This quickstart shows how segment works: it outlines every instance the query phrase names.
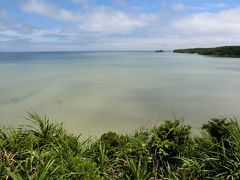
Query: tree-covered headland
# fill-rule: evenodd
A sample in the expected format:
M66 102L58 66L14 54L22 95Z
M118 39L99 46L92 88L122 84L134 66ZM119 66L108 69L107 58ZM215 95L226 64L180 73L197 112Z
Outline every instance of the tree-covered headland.
M176 53L189 53L194 54L207 55L214 56L231 57L240 57L240 46L221 46L223 47L207 48L199 48L181 49L177 49L172 52Z

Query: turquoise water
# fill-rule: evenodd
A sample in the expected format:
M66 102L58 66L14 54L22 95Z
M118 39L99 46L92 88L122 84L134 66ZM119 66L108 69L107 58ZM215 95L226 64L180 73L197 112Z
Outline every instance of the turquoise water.
M109 130L121 132L127 132L142 126L150 126L161 120L171 119L175 116L182 117L194 127L198 128L211 117L222 116L233 116L240 117L240 58L223 58L184 54L143 52L56 52L52 53L0 53L0 103L1 125L22 124L27 111L33 111L50 117L54 122L64 122L64 127L75 133L82 133L88 135L98 135Z

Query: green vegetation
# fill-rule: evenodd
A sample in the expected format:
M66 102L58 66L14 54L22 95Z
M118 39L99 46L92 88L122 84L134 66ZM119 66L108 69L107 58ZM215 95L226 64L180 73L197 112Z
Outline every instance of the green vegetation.
M52 124L48 118L42 118L35 114L29 114L27 119L31 122L31 126L16 128L2 128L0 132L0 175L1 179L17 179L15 180L30 179L42 180L49 179L134 179L138 180L147 179L207 179L240 179L240 128L236 120L223 118L217 119L212 119L207 123L202 126L202 134L194 137L191 133L191 127L178 120L166 121L162 124L151 129L141 129L130 135L119 135L113 132L109 132L102 135L98 140L79 140L79 136L75 136L66 132L62 127L62 125Z
M240 57L240 46L222 46L224 47L207 48L201 48L183 49L177 49L172 52L176 53L187 53L205 55L215 56L230 57Z
M165 52L162 50L156 50L155 52L157 53L161 52Z

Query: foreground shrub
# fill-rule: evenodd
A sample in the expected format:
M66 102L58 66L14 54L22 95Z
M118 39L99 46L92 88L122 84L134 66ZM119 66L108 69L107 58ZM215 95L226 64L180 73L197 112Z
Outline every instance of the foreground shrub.
M181 161L176 157L180 157L188 152L191 140L190 133L191 127L187 125L184 125L181 121L177 120L173 121L167 121L163 124L158 127L153 128L152 132L151 130L151 135L147 145L149 154L152 159L152 163L148 165L150 169L154 169L155 173L155 177L162 178L167 175L169 169L173 169L181 164Z
M0 130L0 178L5 179L78 179L184 179L240 179L240 130L238 122L234 119L221 118L219 119L215 118L202 126L202 135L195 137L191 135L191 127L178 120L170 121L166 121L162 124L151 129L141 129L130 135L120 135L113 132L109 132L102 135L99 139L94 141L90 139L80 141L79 136L75 136L66 132L61 125L51 123L50 119L30 113L27 119L33 124L24 128L5 128Z

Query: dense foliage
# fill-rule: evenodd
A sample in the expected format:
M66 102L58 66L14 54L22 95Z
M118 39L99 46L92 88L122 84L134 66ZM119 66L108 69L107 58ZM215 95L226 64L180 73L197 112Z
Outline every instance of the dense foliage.
M47 117L42 118L36 114L29 114L28 119L32 125L24 128L2 128L0 132L0 175L1 179L34 179L38 180L49 179L137 179L135 180L147 179L240 179L240 129L236 119L213 119L202 126L202 134L194 137L191 133L191 127L178 120L166 121L162 124L151 129L141 129L130 135L121 135L111 132L104 134L97 140L80 140L79 137L69 134L63 129L61 125L52 124Z
M204 55L220 56L227 57L240 57L240 46L221 46L223 47L207 48L200 48L182 49L177 49L172 52L179 53L188 53Z

